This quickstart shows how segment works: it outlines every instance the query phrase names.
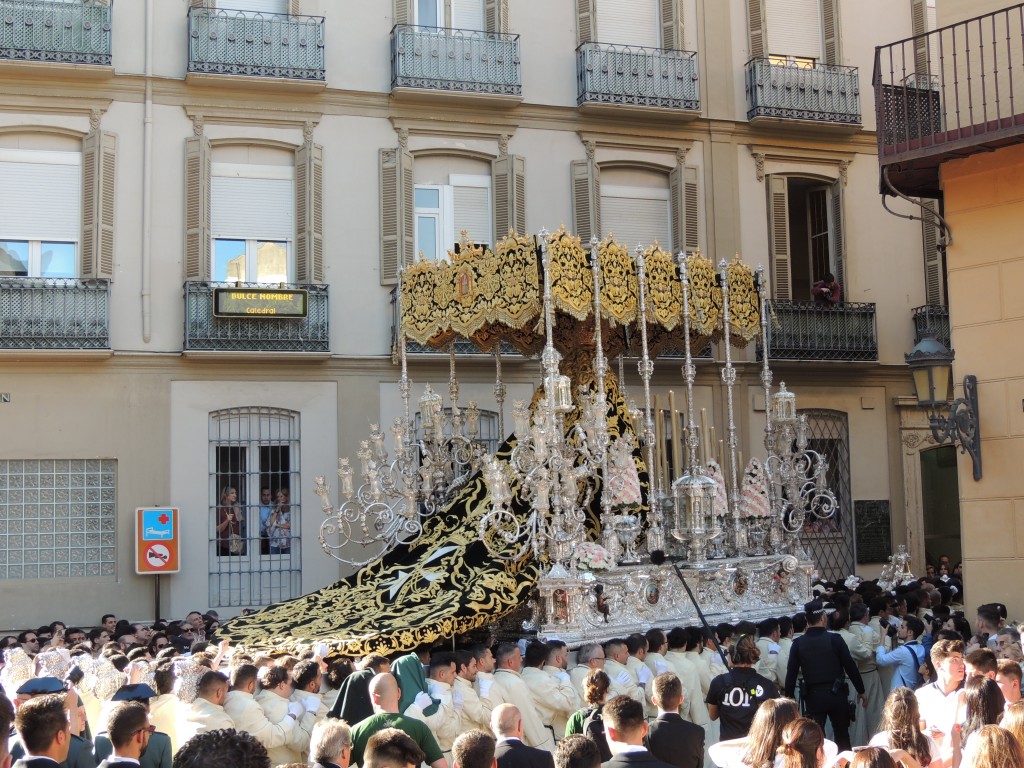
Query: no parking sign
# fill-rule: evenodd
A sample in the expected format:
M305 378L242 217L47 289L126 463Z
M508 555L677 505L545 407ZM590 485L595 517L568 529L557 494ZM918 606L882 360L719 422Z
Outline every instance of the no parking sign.
M163 574L178 573L180 569L179 509L175 508L136 508L136 573L141 574Z

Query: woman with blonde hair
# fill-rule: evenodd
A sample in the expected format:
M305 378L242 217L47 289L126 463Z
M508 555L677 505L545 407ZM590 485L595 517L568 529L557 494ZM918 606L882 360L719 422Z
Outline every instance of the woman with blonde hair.
M821 727L814 721L808 718L798 718L785 727L778 751L781 761L778 768L822 768L825 763L824 740L824 733Z
M1020 699L1007 707L1000 722L1000 726L1009 731L1017 740L1024 747L1024 699Z
M906 687L897 687L890 693L885 703L879 732L869 742L870 746L893 750L898 749L905 750L922 766L932 765L938 768L942 763L939 746L931 736L920 731L920 714L918 702L913 690Z
M1021 768L1024 764L1024 749L1010 731L995 725L985 725L976 732L968 747L964 752L960 768Z

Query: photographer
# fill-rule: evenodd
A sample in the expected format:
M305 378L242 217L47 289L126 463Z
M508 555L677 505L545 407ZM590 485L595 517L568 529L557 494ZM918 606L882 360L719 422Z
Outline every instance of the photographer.
M879 666L895 667L892 677L890 691L900 687L915 689L923 682L920 673L920 668L927 656L926 652L919 639L924 630L924 624L918 617L910 615L906 617L898 628L887 622L884 626L888 637L896 639L902 644L887 653L883 645L879 645L875 652L876 660Z
M827 307L840 303L842 294L841 287L832 273L827 273L822 280L815 282L811 290L812 296L817 305Z

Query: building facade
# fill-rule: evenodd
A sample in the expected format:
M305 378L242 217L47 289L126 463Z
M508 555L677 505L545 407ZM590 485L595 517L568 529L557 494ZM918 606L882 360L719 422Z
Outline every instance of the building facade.
M890 215L879 206L875 117L870 105L873 53L884 17L886 39L927 30L929 14L924 0L591 0L555 4L531 0L403 0L342 4L325 0L121 1L0 0L0 426L7 439L0 451L0 625L35 625L58 616L75 624L97 623L101 612L153 617L153 577L134 574L134 508L167 505L181 509L183 567L160 583L165 616L213 606L224 616L313 590L346 574L318 543L322 515L312 478L333 473L338 456L354 455L372 423L388 424L399 411L392 292L403 264L444 255L461 236L490 245L509 230L571 229L586 239L612 232L625 244L652 243L765 265L773 299L772 364L811 419L813 441L828 454L842 508L838 520L812 534L823 572L835 579L884 559L895 544L909 542L920 569L927 555L957 554L959 534L939 541L941 525L925 523L921 484L949 482L948 461L922 482L908 475L928 427L906 403L912 389L902 355L915 344L914 309L946 302L926 268L936 260L934 230ZM228 316L219 289L267 286L305 291L304 317ZM761 452L764 407L756 348L740 351L740 427L745 457ZM489 408L495 363L483 355L458 364L463 396ZM698 368L698 403L721 426L724 407L715 346ZM410 373L415 385L447 389L448 357L411 351ZM510 400L529 396L539 376L537 362L505 357ZM843 300L825 313L811 301L811 285L830 271L841 283ZM679 361L657 361L654 391L680 390ZM898 199L891 208L906 215L916 207ZM625 384L638 383L630 360Z

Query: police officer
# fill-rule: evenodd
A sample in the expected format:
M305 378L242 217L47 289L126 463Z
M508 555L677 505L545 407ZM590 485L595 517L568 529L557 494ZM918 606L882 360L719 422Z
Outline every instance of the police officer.
M831 721L836 743L841 751L851 749L849 730L850 717L846 676L851 680L858 694L858 701L866 708L867 702L863 681L847 645L838 634L826 632L825 623L825 612L822 601L815 599L804 606L807 623L806 632L794 641L789 658L785 685L786 695L793 698L798 674L802 674L803 680L801 691L802 703L807 715L824 728L827 719Z

